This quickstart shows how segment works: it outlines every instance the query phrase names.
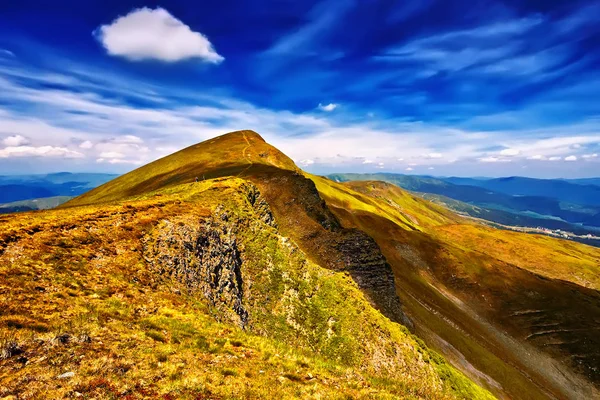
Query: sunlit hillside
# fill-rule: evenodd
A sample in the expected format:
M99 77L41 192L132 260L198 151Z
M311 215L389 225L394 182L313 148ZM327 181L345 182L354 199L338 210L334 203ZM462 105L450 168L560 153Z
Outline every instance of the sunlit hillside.
M60 209L0 217L0 330L2 337L0 369L0 396L115 398L423 398L592 398L598 395L598 360L600 311L599 276L600 249L561 240L496 230L475 223L392 185L380 182L351 182L342 184L303 172L287 157L251 131L238 131L195 145L126 174L63 205Z

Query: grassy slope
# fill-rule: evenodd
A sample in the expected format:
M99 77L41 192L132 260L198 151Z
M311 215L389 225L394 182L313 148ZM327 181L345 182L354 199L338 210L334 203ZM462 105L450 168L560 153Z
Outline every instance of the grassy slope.
M0 218L0 332L5 350L14 342L22 352L0 362L0 396L16 394L26 397L66 397L81 393L87 398L159 398L301 398L486 398L490 395L472 383L400 325L391 322L374 309L347 274L313 264L295 245L259 219L248 205L245 180L230 178L181 185L162 175L164 187L158 191L140 190L132 177L71 203L98 201L103 203ZM211 218L217 207L226 209L241 222L238 238L242 249L247 304L251 322L247 331L215 321L215 309L197 296L190 295L178 282L163 278L149 270L142 254L147 235L162 221L182 222ZM104 202L116 199L118 191L133 183L138 188L127 201L109 204ZM191 175L202 171L170 163L177 172L175 181L183 180L182 167ZM147 173L144 188L155 188L156 179ZM61 373L73 371L73 379L56 379ZM293 168L277 155L279 165ZM258 161L270 158L261 151Z
M597 289L600 251L595 248L541 236L532 236L487 228L462 219L436 206L391 185L379 182L352 182L342 185L323 178L312 177L324 198L344 224L360 227L374 237L396 273L400 296L406 308L417 323L417 331L467 370L472 367L464 362L462 355L497 382L487 380L491 389L501 384L512 397L541 398L547 389L559 397L576 396L595 390L572 374L566 379L555 370L572 367L594 380L595 350L599 344L596 333L600 313L598 292L540 276L562 279ZM394 208L397 214L416 217L413 230L401 229L387 216ZM366 195L371 196L371 203L379 203L379 212L348 208L353 201ZM549 356L564 363L560 367Z

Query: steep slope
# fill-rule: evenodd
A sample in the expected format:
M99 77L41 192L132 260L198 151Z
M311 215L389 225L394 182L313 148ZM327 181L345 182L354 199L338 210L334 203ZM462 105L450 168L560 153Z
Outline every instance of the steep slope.
M395 273L400 297L419 334L465 370L492 390L503 392L514 398L594 398L599 392L585 380L599 384L597 350L600 346L597 333L600 328L600 251L596 248L541 236L531 236L488 228L462 219L407 193L392 185L380 182L350 182L343 185L318 177L313 177L326 202L344 225L360 228L375 238ZM418 230L403 229L389 216L397 214L413 218ZM347 206L353 202L346 198L361 199L369 195L372 210L353 210Z
M21 397L158 398L491 398L490 394L474 384L395 321L405 320L396 294L392 271L374 240L358 229L344 228L324 204L312 181L304 177L290 160L250 131L226 135L143 167L67 204L62 209L0 217L0 397L15 395Z

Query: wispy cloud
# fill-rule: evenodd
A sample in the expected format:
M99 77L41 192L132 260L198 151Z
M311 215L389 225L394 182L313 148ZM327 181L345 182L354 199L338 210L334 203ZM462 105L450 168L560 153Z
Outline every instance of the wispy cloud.
M1 44L15 50L18 57L0 53L0 168L12 167L21 154L36 155L40 168L95 169L125 170L222 133L239 129L253 129L310 171L355 170L426 171L429 167L445 173L468 174L475 168L483 174L511 173L526 165L530 174L549 174L550 168L568 176L584 169L589 174L599 165L600 141L600 109L596 100L600 78L592 67L599 61L592 36L597 30L590 12L574 12L571 6L560 12L528 13L502 3L499 14L452 12L439 1L393 3L380 7L354 0L323 0L313 6L303 3L277 8L278 24L245 5L231 15L233 30L216 26L204 12L186 13L183 5L172 15L164 9L137 9L99 28L95 34L108 53L122 58L107 57L103 52L79 54L77 46L58 63L53 49ZM149 59L171 62L194 59L218 64L224 55L229 60L216 68L199 68L197 63L150 65L121 61ZM99 47L88 34L101 23L96 21L85 31L91 50ZM443 23L430 16L441 9L447 10ZM58 162L61 151L73 158ZM26 57L27 51L40 53L39 57ZM54 156L52 165L40 163Z

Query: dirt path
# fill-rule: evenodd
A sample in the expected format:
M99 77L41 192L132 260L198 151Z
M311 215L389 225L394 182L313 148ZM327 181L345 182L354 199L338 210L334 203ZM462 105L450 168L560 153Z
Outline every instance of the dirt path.
M248 162L250 164L235 177L238 177L247 171L253 164L249 156L246 152L251 146L251 144L246 135L245 132L242 132L243 137L247 144L242 151L242 155Z

